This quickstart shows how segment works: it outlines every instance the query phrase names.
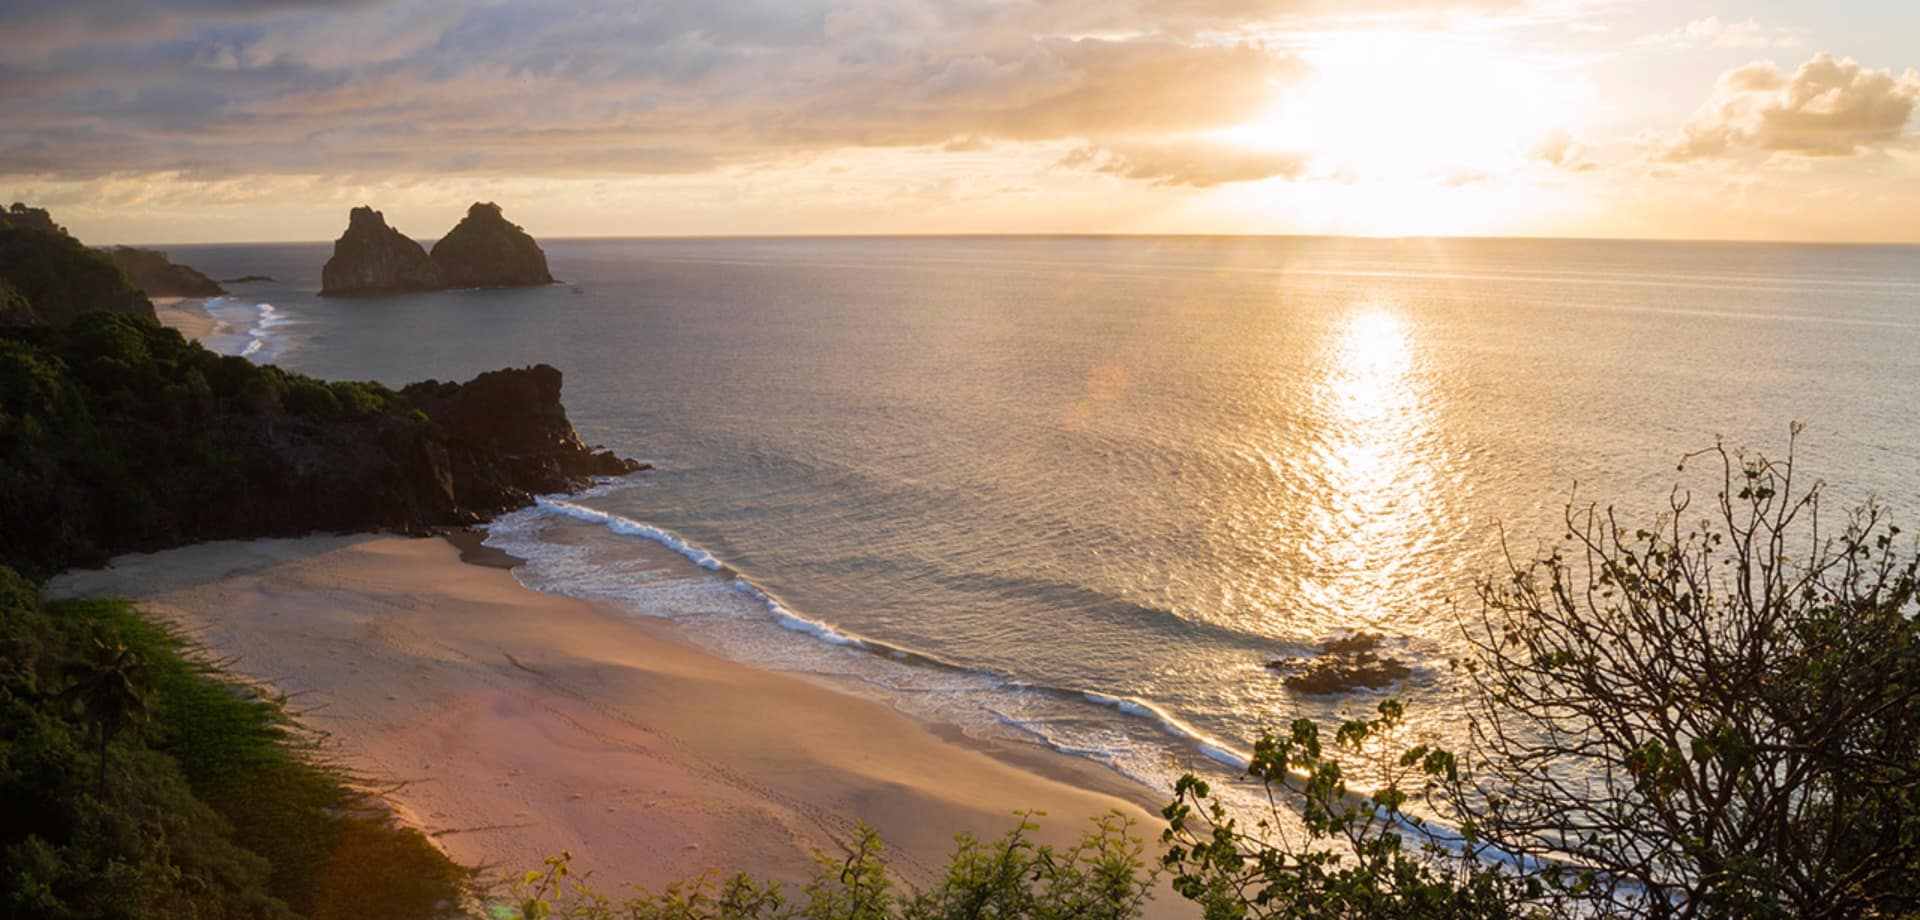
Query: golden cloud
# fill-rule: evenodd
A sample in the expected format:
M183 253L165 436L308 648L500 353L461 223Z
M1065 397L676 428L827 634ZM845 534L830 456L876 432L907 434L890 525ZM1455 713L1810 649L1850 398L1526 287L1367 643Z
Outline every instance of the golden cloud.
M1727 72L1720 77L1712 97L1675 136L1653 143L1655 158L1675 162L1736 155L1743 151L1815 157L1847 156L1899 142L1920 98L1920 74L1911 68L1897 75L1890 69L1867 69L1850 58L1839 59L1821 52L1789 74L1770 62L1755 62Z
M1062 162L1062 166L1087 169L1160 185L1203 187L1281 177L1289 179L1300 178L1311 164L1311 157L1298 152L1253 150L1200 142L1138 143L1102 147L1086 146L1074 149Z

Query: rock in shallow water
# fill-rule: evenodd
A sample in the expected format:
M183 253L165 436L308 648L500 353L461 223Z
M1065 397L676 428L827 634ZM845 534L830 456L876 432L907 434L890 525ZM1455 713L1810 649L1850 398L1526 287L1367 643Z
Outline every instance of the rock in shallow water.
M1285 686L1307 695L1335 695L1362 689L1377 689L1412 676L1411 668L1398 660L1381 657L1378 652L1383 638L1378 634L1362 632L1322 642L1318 655L1278 659L1268 663L1268 668L1282 674Z

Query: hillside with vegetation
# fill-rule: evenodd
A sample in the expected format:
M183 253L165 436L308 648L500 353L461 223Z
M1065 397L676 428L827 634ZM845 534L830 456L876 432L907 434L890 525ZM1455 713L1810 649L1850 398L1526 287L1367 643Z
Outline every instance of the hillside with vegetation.
M0 918L426 918L458 913L471 904L470 872L454 865L418 831L401 827L356 780L323 760L280 702L226 677L179 637L116 601L44 603L34 582L67 567L99 565L113 554L211 539L377 529L412 531L472 521L637 465L582 445L560 404L561 372L546 366L492 372L465 384L427 381L399 390L364 382L329 382L211 352L153 321L151 306L109 255L83 246L41 210L18 205L0 214L0 803Z
M154 318L153 306L109 255L83 245L53 220L47 211L16 202L0 214L0 326L26 325L63 326L85 312L106 312Z
M135 287L149 297L214 297L226 293L219 283L190 266L173 262L167 253L158 250L123 246L112 246L101 250L124 272Z
M395 825L379 802L318 757L281 702L234 683L196 657L182 640L116 601L41 603L34 586L0 566L0 803L0 917L39 920L78 918L428 918L447 915L466 902L470 874L447 860L420 832Z
M115 553L155 550L194 541L378 529L418 532L437 526L467 524L531 502L533 494L570 490L591 476L627 473L638 465L582 445L560 405L561 372L546 366L491 372L465 384L426 381L397 391L371 382L328 382L209 351L142 317L89 312L60 328L0 328L0 561L39 577L75 565L98 565Z

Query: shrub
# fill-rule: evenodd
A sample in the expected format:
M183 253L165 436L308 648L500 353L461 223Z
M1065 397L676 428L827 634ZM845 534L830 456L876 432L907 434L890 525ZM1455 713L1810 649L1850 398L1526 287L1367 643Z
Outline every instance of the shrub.
M1179 891L1200 901L1209 918L1305 916L1376 917L1901 917L1920 911L1920 633L1916 587L1920 556L1873 504L1852 511L1838 530L1820 525L1821 484L1795 478L1791 453L1779 462L1717 448L1687 458L1713 460L1719 486L1710 512L1692 524L1689 494L1675 490L1667 516L1650 527L1630 529L1596 506L1567 509L1569 548L1554 550L1481 584L1482 612L1465 623L1473 653L1464 663L1473 689L1470 748L1461 754L1392 740L1402 711L1385 703L1376 719L1349 722L1326 748L1312 722L1296 722L1289 737L1261 739L1250 772L1297 807L1307 840L1266 834L1289 821L1281 812L1250 830L1209 799L1206 783L1186 776L1169 808L1168 863ZM1385 783L1365 798L1346 788L1345 776L1368 765Z
M365 415L385 412L391 403L397 401L397 395L380 384L369 382L338 381L328 385L341 406L348 413Z
M342 403L335 391L323 382L310 378L300 377L292 380L282 398L285 409L294 415L332 415L342 411Z
M762 882L740 873L720 883L713 877L623 899L610 898L571 873L570 853L548 859L544 869L529 871L511 883L508 898L492 905L492 916L525 920L943 920L974 920L978 918L1030 918L1034 920L1129 920L1140 916L1155 875L1143 869L1144 845L1125 818L1116 813L1097 820L1077 844L1063 850L1032 841L1031 834L1039 828L1026 814L1004 836L987 843L962 834L945 877L929 891L902 893L891 880L879 837L864 825L843 860L819 855L815 872L796 900L789 900L779 884Z
M0 918L165 917L250 918L436 917L452 913L465 900L468 877L415 830L399 828L350 779L317 759L281 706L228 683L211 667L194 659L179 638L117 601L66 602L43 608L29 583L0 566L0 802L6 802L6 821L0 821ZM108 710L125 714L132 699L145 718L120 717L119 729L101 733Z
M1570 545L1482 584L1483 614L1471 623L1477 773L1462 803L1482 833L1508 851L1579 871L1594 903L1632 915L1661 915L1672 905L1714 916L1862 917L1895 915L1920 909L1920 637L1914 620L1920 556L1874 504L1852 510L1837 529L1820 517L1823 484L1796 477L1791 449L1781 462L1716 447L1688 459L1709 461L1719 487L1709 508L1696 519L1688 493L1676 489L1665 519L1636 529L1595 506L1568 510Z

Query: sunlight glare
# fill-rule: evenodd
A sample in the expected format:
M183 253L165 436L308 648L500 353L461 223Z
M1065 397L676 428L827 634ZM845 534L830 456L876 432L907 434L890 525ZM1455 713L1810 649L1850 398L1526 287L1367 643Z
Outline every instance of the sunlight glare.
M1253 148L1306 152L1332 178L1391 179L1413 177L1450 184L1469 181L1481 172L1508 169L1524 161L1535 143L1557 128L1565 128L1575 93L1548 67L1522 59L1497 57L1464 41L1433 33L1357 33L1329 37L1306 54L1316 73L1308 85L1284 95L1264 117L1221 133L1222 140Z

